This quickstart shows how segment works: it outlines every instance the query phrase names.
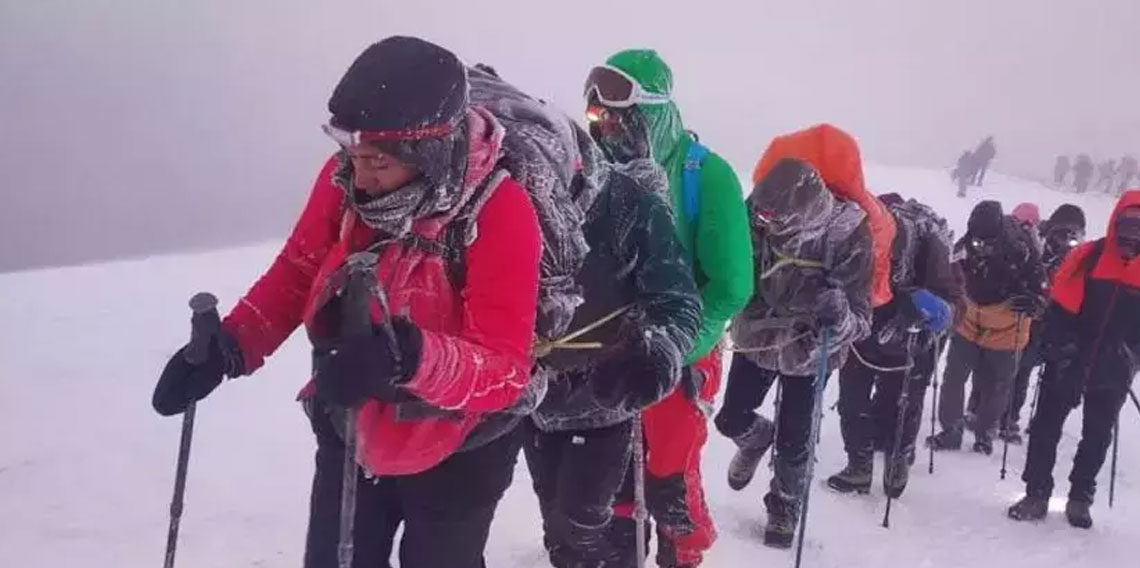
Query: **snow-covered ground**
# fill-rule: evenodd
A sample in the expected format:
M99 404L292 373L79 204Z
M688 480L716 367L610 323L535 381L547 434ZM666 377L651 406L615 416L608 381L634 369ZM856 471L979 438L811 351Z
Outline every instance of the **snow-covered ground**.
M153 384L168 355L188 334L186 299L199 289L210 289L230 304L273 258L278 243L203 254L171 256L101 265L0 275L0 567L45 568L72 565L100 568L159 565L163 551L180 421L156 416L148 405ZM818 568L883 567L939 568L981 566L1025 567L1126 566L1140 535L1140 415L1129 405L1123 412L1116 509L1107 508L1108 467L1102 477L1102 498L1093 511L1098 525L1089 532L1069 528L1056 508L1044 524L1016 524L1004 518L1005 507L1020 494L1024 448L1010 448L1010 478L998 481L1000 458L967 453L939 454L935 475L926 474L924 453L905 496L897 502L890 531L879 527L884 501L877 487L871 496L853 497L831 494L816 479L804 565ZM293 567L301 563L313 442L294 395L309 364L304 337L294 337L257 376L226 384L199 408L179 553L179 567ZM1113 200L1100 196L1075 197L995 174L986 189L959 200L944 171L868 167L869 184L877 192L895 191L924 200L944 213L960 233L973 203L982 198L1001 199L1008 210L1019 201L1036 201L1045 215L1068 199L1086 208L1092 237L1102 234ZM704 460L707 492L721 536L706 565L719 568L788 565L793 555L764 548L755 537L765 518L760 500L767 482L766 470L741 494L728 489L723 475L732 451L731 443L713 433ZM525 568L547 566L540 542L538 513L525 468L520 461L515 482L500 507L488 551L488 565L497 568ZM826 411L817 472L821 477L837 471L844 462L836 412ZM1057 468L1059 496L1067 490L1066 478L1079 431L1078 413L1068 423ZM833 383L827 406L837 397Z

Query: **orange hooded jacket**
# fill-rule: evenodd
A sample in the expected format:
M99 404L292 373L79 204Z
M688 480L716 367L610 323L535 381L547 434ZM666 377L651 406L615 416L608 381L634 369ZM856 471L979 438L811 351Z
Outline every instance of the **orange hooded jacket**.
M877 307L888 303L892 298L890 283L891 249L897 229L894 218L883 204L868 191L865 185L860 152L856 141L850 134L832 125L826 123L774 138L754 169L752 180L755 186L781 159L794 158L808 162L818 171L830 190L840 199L857 202L868 216L872 240L872 306Z

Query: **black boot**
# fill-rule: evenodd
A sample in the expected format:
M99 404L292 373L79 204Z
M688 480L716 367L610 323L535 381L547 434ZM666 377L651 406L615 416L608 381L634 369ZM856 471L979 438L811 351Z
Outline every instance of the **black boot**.
M948 429L942 431L937 434L927 437L926 442L927 446L937 451L944 451L951 450L956 451L961 449L962 443L962 429Z
M977 433L975 436L975 442L973 446L973 452L980 453L986 455L992 455L993 451L993 439L989 434Z
M734 490L740 491L750 483L758 467L760 462L771 446L774 440L775 426L772 421L762 416L757 416L751 427L744 433L731 439L737 444L738 448L729 465L727 477L729 486Z
M913 462L913 452L901 452L898 456L887 456L883 480L883 485L884 493L893 499L899 498L906 488L909 481L909 473L911 465Z
M850 493L869 494L871 485L873 473L873 461L864 457L849 456L847 465L843 470L827 479L827 485L832 489L841 493Z
M787 549L791 547L794 539L798 517L795 504L785 500L772 493L765 495L764 502L767 508L768 520L764 532L764 545L774 548Z
M1070 525L1077 528L1090 529L1093 524L1090 509L1091 503L1087 501L1077 500L1070 499L1067 503L1065 513L1068 521Z
M1047 514L1049 500L1049 496L1033 495L1028 494L1008 509L1007 513L1010 518L1019 521L1035 521L1044 519Z

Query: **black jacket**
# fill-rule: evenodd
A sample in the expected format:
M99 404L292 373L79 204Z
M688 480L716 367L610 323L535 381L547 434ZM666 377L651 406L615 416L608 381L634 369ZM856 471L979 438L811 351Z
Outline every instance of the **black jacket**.
M899 322L915 310L911 302L910 293L920 288L928 290L954 306L962 295L960 284L954 276L950 263L950 238L944 227L934 219L912 214L921 211L924 216L933 215L918 208L926 208L912 201L889 208L896 220L897 232L892 248L892 301L874 309L871 336L855 344L858 355L871 364L883 367L896 367L906 364L906 335ZM919 343L924 349L933 346L933 336L923 332Z
M958 279L962 284L966 296L977 305L985 306L1003 303L1016 296L1031 294L1041 296L1044 292L1046 278L1039 250L1029 234L1008 216L1002 219L1002 230L991 253L985 254L975 247L973 235L969 231L956 243L951 259Z
M700 299L690 266L676 235L671 210L664 200L625 171L614 171L588 213L584 232L590 251L577 279L586 302L577 309L569 330L579 330L628 305L626 313L575 339L575 343L600 342L601 349L556 349L542 359L542 364L553 371L546 396L532 416L537 426L546 432L598 428L620 423L664 397L677 386L684 357L691 348L701 323ZM649 374L635 377L627 373L615 376L605 371L614 369L615 359L635 357L647 345L655 362Z
M1107 253L1103 239L1079 247L1066 261L1055 279L1053 293L1054 301L1047 312L1043 350L1049 374L1060 373L1060 377L1079 391L1083 389L1109 389L1121 394L1130 387L1134 375L1140 371L1140 315L1140 283L1098 274L1094 269L1101 256Z

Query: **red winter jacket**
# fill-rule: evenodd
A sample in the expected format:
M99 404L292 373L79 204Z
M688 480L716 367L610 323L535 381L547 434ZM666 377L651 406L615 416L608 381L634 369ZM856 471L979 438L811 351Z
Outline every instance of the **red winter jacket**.
M397 421L396 405L373 399L362 405L357 426L359 444L358 462L378 475L412 474L430 469L456 451L487 413L506 409L516 400L529 380L537 296L541 239L536 213L524 189L507 177L481 209L476 222L477 236L465 252L465 285L458 291L449 282L444 260L419 248L392 243L381 250L377 271L378 283L387 293L392 313L405 315L423 331L423 346L419 366L405 388L433 407L459 411L457 416ZM346 256L375 242L375 231L356 220L356 215L344 207L344 193L331 181L337 161L331 158L321 172L301 217L277 259L222 323L237 339L243 353L246 373L254 371L312 313L314 296L328 274L338 268ZM447 220L431 218L414 222L412 232L425 239L439 238ZM482 163L468 165L468 185L478 185L491 171L497 146Z

